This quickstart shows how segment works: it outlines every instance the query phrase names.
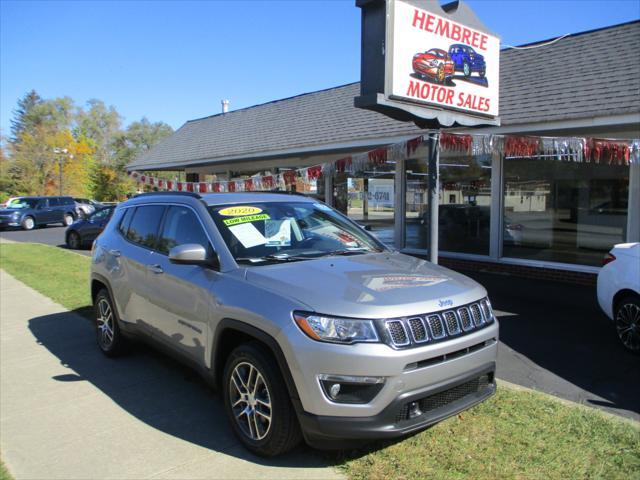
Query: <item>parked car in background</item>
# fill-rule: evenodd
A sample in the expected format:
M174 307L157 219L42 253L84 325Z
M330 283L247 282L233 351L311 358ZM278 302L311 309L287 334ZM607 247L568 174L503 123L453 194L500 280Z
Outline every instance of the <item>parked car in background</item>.
M89 215L93 213L97 208L103 205L94 200L83 198L74 198L76 205L77 218L82 218Z
M449 47L448 55L451 59L455 67L455 71L462 71L465 77L469 77L473 72L477 72L481 78L486 75L486 63L483 55L476 52L472 47L461 44L454 44Z
M604 260L604 265L598 274L597 283L597 294L599 305L607 316L613 321L618 336L624 347L635 353L640 353L640 243L627 243L617 245L608 253Z
M454 64L446 51L434 48L425 52L414 55L412 62L413 69L416 74L421 77L427 76L435 80L439 83L447 83L454 74Z
M49 197L18 197L13 199L8 203L6 208L0 210L0 227L21 227L25 230L31 230L37 226L58 223L67 226L72 224L76 218L75 205L73 198L64 196L53 196Z
M116 207L110 206L100 208L85 218L78 220L68 227L65 233L65 241L67 246L72 249L78 249L90 246L95 239L103 230L108 223Z
M190 194L185 192L145 193L118 206L104 232L95 240L91 266L91 287L98 348L107 356L117 355L128 338L144 338L193 366L220 391L231 427L246 449L264 456L276 456L294 447L302 438L315 447L342 448L350 443L409 435L481 402L494 393L498 326L485 289L473 280L427 261L392 251L356 223L325 204L304 196L261 193Z

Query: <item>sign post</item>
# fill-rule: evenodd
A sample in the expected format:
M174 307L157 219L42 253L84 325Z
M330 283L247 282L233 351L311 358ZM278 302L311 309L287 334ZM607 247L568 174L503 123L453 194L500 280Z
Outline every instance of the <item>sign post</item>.
M421 128L439 130L444 127L499 125L499 82L500 40L485 26L462 0L441 6L439 0L355 0L362 13L361 64L361 93L353 100L356 107L372 110L401 121L412 121ZM438 189L439 133L431 132L429 136L429 254L432 262L437 263L438 253Z
M429 223L428 227L429 237L429 258L432 263L438 264L438 230L439 220L438 215L439 211L438 207L439 203L439 133L432 132L429 136L428 181L428 191Z

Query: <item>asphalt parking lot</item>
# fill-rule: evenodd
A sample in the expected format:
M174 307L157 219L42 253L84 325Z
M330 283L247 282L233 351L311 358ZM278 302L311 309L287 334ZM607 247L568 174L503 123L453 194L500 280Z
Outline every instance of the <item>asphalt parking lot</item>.
M0 231L0 238L16 242L27 242L40 243L54 246L58 246L66 249L65 240L65 235L66 227L56 226L43 226L30 231L26 231L19 229L4 230ZM81 249L72 251L89 256L91 251L88 249Z
M545 281L526 279L503 275L473 272L462 272L477 280L487 289L501 324L497 375L501 379L640 421L640 358L625 351L619 343L611 323L598 307L595 288ZM39 242L64 248L64 227L45 227L28 232L19 230L0 232L0 238L20 242ZM90 250L77 250L79 254L90 255Z

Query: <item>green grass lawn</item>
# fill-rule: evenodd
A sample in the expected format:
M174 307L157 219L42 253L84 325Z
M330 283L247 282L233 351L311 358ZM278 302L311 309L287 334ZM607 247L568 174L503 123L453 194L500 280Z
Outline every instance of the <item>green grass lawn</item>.
M56 247L39 244L0 244L0 267L21 281L70 310L87 308L91 302L89 288L89 274L90 258L79 254Z
M378 445L371 449L333 455L329 457L350 479L492 479L496 478L557 479L581 478L624 479L640 479L640 424L608 415L591 408L568 404L546 395L501 386L495 396L481 404L428 430L398 442ZM0 267L40 292L68 308L90 312L90 297L88 283L89 258L59 248L33 244L1 244L0 249ZM6 479L5 474L0 468L0 479Z
M432 428L400 442L345 458L341 467L351 479L487 479L515 478L538 479L640 479L640 427L636 424L604 414L591 408L567 404L547 395L499 386L498 393L480 405L438 424Z

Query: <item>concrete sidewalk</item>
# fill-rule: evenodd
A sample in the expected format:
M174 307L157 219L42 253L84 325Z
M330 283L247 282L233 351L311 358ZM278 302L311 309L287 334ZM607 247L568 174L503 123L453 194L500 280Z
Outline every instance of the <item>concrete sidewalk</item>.
M143 348L137 349L128 356L115 360L106 359L96 348L93 327L89 321L67 310L0 270L0 452L7 467L16 479L172 478L247 479L329 479L342 478L338 472L324 464L321 455L305 447L276 460L266 460L250 455L234 438L227 423L220 400L190 371L162 356Z

